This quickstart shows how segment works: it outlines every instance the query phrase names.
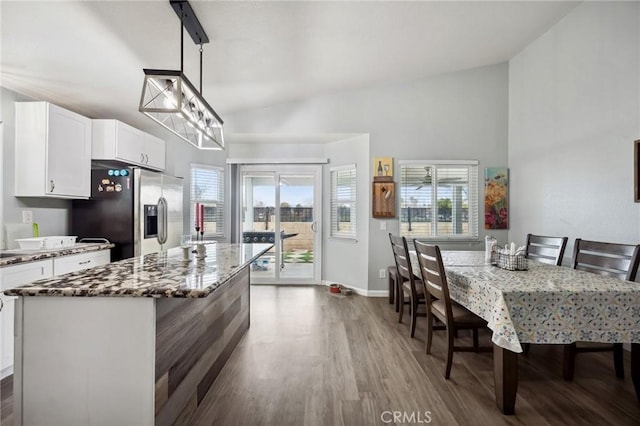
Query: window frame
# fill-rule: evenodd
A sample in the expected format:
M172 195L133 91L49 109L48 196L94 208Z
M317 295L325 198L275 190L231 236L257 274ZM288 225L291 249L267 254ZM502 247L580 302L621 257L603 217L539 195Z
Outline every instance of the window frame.
M412 239L416 239L434 242L474 242L479 241L479 235L480 231L479 226L480 208L479 195L479 161L475 160L399 160L399 184L400 202L398 219L399 229L399 234ZM468 232L464 234L431 235L433 236L407 234L403 229L403 224L409 221L403 221L402 209L406 206L403 201L403 197L406 186L404 180L405 178L404 167L431 167L434 173L431 185L432 189L431 194L432 217L438 217L437 192L437 177L438 169L443 169L448 167L455 168L468 168ZM437 229L437 225L432 225L432 229Z
M219 219L216 223L216 232L207 231L205 226L204 238L215 239L224 239L226 234L225 229L226 229L225 218L226 214L225 185L225 167L198 163L190 163L189 174L190 181L189 184L189 204L190 206L189 233L195 232L195 203L201 203L205 204L205 209L209 203L209 207L213 204L219 209L216 213ZM217 174L217 186L215 192L222 200L204 199L196 199L195 194L194 170L206 170Z
M356 163L330 167L329 171L330 189L330 215L329 237L346 241L357 242L357 227L358 223L357 218L357 179L358 173ZM339 172L346 172L353 173L353 185L350 187L352 196L345 201L336 197L338 176ZM339 217L338 208L339 204L349 204L351 231L347 232L343 232L338 229L339 225Z

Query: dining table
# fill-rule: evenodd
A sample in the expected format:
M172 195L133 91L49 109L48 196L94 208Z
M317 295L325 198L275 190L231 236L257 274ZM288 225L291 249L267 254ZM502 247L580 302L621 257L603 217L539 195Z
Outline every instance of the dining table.
M637 396L640 400L640 284L567 267L550 265L528 259L526 270L513 271L500 268L485 261L485 253L481 251L442 251L442 257L445 268L451 299L487 321L488 327L492 332L495 390L497 407L505 414L514 414L518 382L518 354L522 352L522 343L541 344L567 344L578 342L624 343L631 344L631 376ZM415 275L420 277L420 269L415 251L410 251L411 266Z

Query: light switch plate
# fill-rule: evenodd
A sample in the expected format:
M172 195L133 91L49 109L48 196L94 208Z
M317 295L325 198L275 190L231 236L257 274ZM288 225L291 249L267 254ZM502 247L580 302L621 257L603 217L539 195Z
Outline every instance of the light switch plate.
M380 230L385 231L387 230L387 222L385 220L381 220L383 221L380 221Z

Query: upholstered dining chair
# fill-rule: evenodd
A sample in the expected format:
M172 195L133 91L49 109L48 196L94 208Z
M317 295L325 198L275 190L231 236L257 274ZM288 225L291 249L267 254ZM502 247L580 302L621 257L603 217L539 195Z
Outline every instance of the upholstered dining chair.
M414 244L425 289L427 308L427 330L426 353L430 355L433 335L433 323L434 317L442 321L447 330L448 344L447 360L444 378L449 379L452 366L453 353L457 351L475 352L492 351L492 347L479 347L478 338L478 329L487 327L487 322L462 306L451 300L449 292L448 283L439 247L415 240ZM454 339L456 330L471 329L473 333L473 347L454 346Z
M536 235L529 233L527 236L525 254L526 258L543 263L560 266L562 262L568 239L567 237L557 237ZM523 353L527 354L530 349L530 343L522 343Z
M525 254L527 258L544 263L559 266L561 265L568 239L567 237L555 237L530 234L527 235L526 250Z
M409 304L411 317L410 336L414 338L417 316L424 316L424 313L418 314L418 307L425 304L424 292L424 288L421 281L413 274L407 243L405 237L395 236L389 233L390 240L395 260L397 272L396 286L401 290L396 293L397 301L399 304L399 322L402 322L405 304Z
M576 239L573 254L573 268L576 269L630 281L635 281L640 259L640 245L611 243ZM624 378L623 347L621 343L609 344L597 344L573 343L564 347L563 375L565 380L572 380L574 375L575 359L578 353L590 352L613 351L614 364L616 376L620 378Z

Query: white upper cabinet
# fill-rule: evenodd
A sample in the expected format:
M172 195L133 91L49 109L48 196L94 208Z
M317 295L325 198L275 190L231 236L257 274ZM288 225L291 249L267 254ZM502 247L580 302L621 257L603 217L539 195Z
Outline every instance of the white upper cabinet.
M15 102L16 112L15 195L28 197L75 198L88 198L90 194L91 162L91 132L92 124L90 119L47 102Z
M166 155L166 142L159 138L149 134L145 134L145 141L146 163L148 167L153 168L160 170L164 170L166 165L165 161Z
M92 158L99 160L115 160L156 170L165 170L165 159L166 145L165 141L119 121L111 119L93 120L92 149Z

